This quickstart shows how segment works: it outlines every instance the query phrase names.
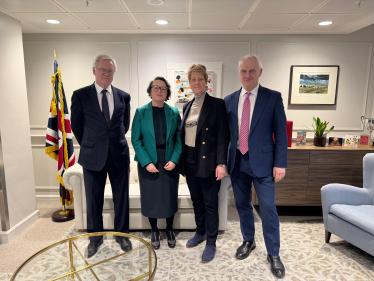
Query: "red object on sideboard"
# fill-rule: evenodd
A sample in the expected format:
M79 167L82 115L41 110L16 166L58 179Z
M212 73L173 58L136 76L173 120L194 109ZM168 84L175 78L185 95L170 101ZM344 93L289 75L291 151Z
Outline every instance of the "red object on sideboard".
M292 145L292 133L293 125L293 121L287 121L286 129L287 133L287 139L288 147L291 147ZM275 143L274 133L273 135L273 140Z

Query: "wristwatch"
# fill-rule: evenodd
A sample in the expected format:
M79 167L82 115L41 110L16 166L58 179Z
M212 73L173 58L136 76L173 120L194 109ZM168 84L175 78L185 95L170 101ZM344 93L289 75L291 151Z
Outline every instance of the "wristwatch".
M217 164L222 167L226 167L226 165L224 164Z

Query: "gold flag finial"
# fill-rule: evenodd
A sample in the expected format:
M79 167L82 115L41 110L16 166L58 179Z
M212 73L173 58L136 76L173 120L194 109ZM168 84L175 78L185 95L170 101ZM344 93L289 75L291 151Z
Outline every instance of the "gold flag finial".
M56 51L54 49L54 59L56 59Z

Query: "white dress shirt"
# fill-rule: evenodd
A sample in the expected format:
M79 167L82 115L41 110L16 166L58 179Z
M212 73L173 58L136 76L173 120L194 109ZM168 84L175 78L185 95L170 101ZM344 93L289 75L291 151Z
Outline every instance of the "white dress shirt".
M239 137L240 133L241 123L243 108L244 103L246 96L247 91L242 87L238 103L238 134L237 147L239 150L240 141ZM250 113L249 128L249 132L250 134L250 129L252 117L253 116L254 108L256 101L258 92L259 84L251 91L251 94L249 98L250 100Z
M104 90L107 90L106 96L107 96L109 108L110 118L111 119L113 114L114 108L114 100L113 96L112 89L111 85ZM99 105L102 112L102 98L103 94L101 93L103 89L101 86L99 86L95 81L95 86L99 103Z

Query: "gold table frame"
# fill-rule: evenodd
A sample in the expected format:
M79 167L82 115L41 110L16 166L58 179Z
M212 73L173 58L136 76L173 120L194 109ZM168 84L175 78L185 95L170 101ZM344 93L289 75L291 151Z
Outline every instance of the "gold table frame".
M125 233L103 231L105 232L88 233L80 235L70 237L59 241L48 246L37 252L27 259L15 272L11 277L10 281L16 281L17 276L25 265L35 257L48 250L58 245L63 244L67 242L69 243L69 254L70 258L71 272L57 277L49 280L50 281L58 280L62 278L67 277L70 275L72 280L75 280L75 275L77 276L77 280L81 281L81 278L79 276L79 272L83 270L89 269L97 281L101 281L92 269L95 266L109 261L122 256L143 248L148 248L149 270L148 272L134 278L129 281L137 281L149 276L149 281L153 280L156 272L157 264L157 256L153 248L150 243L137 236ZM141 246L131 250L95 263L90 265L85 258L74 242L76 240L88 237L101 236L105 235L109 235L126 237L137 240L144 244ZM87 266L76 270L73 264L73 247L77 250L79 254L83 259L86 265ZM155 263L154 268L152 271L152 251L155 258Z

